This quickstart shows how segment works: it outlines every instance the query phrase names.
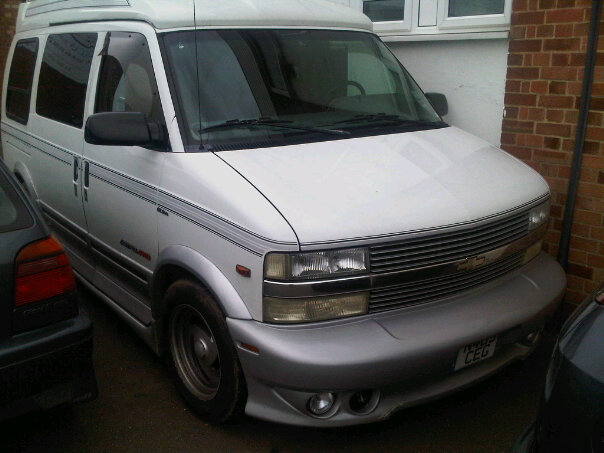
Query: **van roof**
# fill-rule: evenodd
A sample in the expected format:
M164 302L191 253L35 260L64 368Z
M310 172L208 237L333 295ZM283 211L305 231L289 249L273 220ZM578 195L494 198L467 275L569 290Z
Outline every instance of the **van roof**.
M149 23L159 30L179 28L198 27L308 27L356 29L373 31L372 22L362 13L328 0L30 0L20 5L16 31L23 31L44 28L54 24L100 21L125 20L142 21Z

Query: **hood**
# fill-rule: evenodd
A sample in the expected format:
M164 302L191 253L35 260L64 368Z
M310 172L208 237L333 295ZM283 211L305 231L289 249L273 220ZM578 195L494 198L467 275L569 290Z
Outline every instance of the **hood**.
M271 201L293 227L302 245L374 237L462 223L503 212L541 197L550 190L545 181L530 167L488 143L454 127L440 129L261 149L221 152L217 154L240 173Z

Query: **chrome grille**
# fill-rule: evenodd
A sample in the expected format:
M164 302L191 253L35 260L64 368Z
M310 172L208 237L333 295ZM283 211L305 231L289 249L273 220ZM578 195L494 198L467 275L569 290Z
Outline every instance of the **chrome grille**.
M370 264L372 273L383 273L425 267L471 257L497 248L517 240L528 234L528 211L524 212L475 227L417 238L377 245L370 248Z
M369 313L373 313L397 309L402 307L415 305L437 299L443 298L453 294L491 281L513 270L521 265L524 252L519 252L508 257L470 272L458 272L454 274L442 277L421 280L410 283L377 289L373 289L370 293Z

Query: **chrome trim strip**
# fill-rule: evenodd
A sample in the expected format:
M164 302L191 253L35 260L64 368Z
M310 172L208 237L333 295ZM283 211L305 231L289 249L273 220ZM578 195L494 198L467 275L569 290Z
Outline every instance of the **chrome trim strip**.
M30 133L18 129L3 122L0 128L1 132L22 143L26 147L31 147L50 157L55 159L69 166L73 166L73 156L80 158L81 156L71 152L64 148L58 146L40 138ZM31 152L27 152L18 147L18 149L31 156ZM30 138L33 142L28 142L26 138Z
M280 241L271 239L258 234L239 225L227 219L220 216L214 212L208 210L200 206L190 202L175 195L167 192L162 189L159 189L159 205L162 206L162 202L176 204L180 206L187 206L197 211L202 215L210 216L227 225L227 227L232 227L242 232L242 234L246 234L254 237L263 242L266 242L272 244L290 246L292 245L297 246L297 242Z
M90 166L90 177L124 191L145 201L156 207L164 209L195 225L204 229L257 256L261 256L272 251L299 251L298 242L281 241L270 239L245 228L211 211L189 201L167 192L157 187L86 158ZM53 145L28 132L20 130L3 122L0 130L5 134L12 137L27 147L32 147L45 154L60 161L65 164L71 166L74 156L82 159L82 156L72 153L68 150Z
M301 251L308 251L323 250L331 248L336 248L379 245L385 242L393 242L424 237L430 235L457 231L469 227L479 227L504 216L511 216L518 213L523 210L527 211L549 200L551 196L549 191L541 196L521 205L508 210L474 220L436 227L392 233L374 236L359 237L329 241L309 242L302 242L300 245Z
M52 223L57 225L87 246L87 231L73 222L69 220L45 203L39 199L38 203L41 211Z
M148 326L142 322L132 314L126 310L113 299L106 294L101 290L95 286L81 274L76 270L74 268L74 274L83 285L110 306L110 308L116 312L118 316L124 320L127 324L135 330L143 340L146 343L152 348L155 353L159 355L161 350L156 334L155 321L152 321ZM131 300L138 300L133 295Z
M293 246L298 250L297 244L293 243L281 243L263 238L237 225L211 213L203 208L174 196L166 193L160 190L158 193L158 206L168 212L175 213L196 225L201 226L219 236L227 239L231 242L253 253L258 256L262 256L270 251L291 251Z
M463 259L426 267L380 274L370 274L327 280L300 282L283 282L264 280L263 291L264 296L287 298L311 297L370 290L403 284L411 282L450 275L464 271L459 268L465 268L465 272L470 272L483 266L494 263L502 259L524 250L544 237L548 224L544 224L519 240L484 253L476 257L468 257ZM475 263L479 257L479 267L474 267L471 263Z
M138 284L144 285L145 289L147 289L147 285L153 280L153 272L124 255L111 248L95 237L90 236L91 251L98 257L100 256L103 259L111 261L114 266L119 266L120 270L127 271L130 278L135 278Z
M293 245L297 247L297 243L272 240L248 230L241 226L197 205L168 192L93 161L88 160L91 166L90 175L151 203L215 234L242 248L260 256L270 251L279 250L290 251Z

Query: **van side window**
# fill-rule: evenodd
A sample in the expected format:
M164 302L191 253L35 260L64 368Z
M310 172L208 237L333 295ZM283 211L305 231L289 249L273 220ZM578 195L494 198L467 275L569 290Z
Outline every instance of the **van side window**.
M108 112L142 112L146 117L148 122L153 123L165 124L159 93L153 69L149 48L145 37L140 33L117 32L110 32L102 60L95 109L95 113Z
M14 51L9 75L6 98L6 115L10 118L25 125L27 124L30 110L30 104L34 73L38 50L39 42L37 38L18 41Z
M39 115L72 126L79 128L83 127L83 122L86 94L92 60L97 40L97 33L75 33L71 34L59 34L49 35L44 52L40 74L37 98L36 111Z

